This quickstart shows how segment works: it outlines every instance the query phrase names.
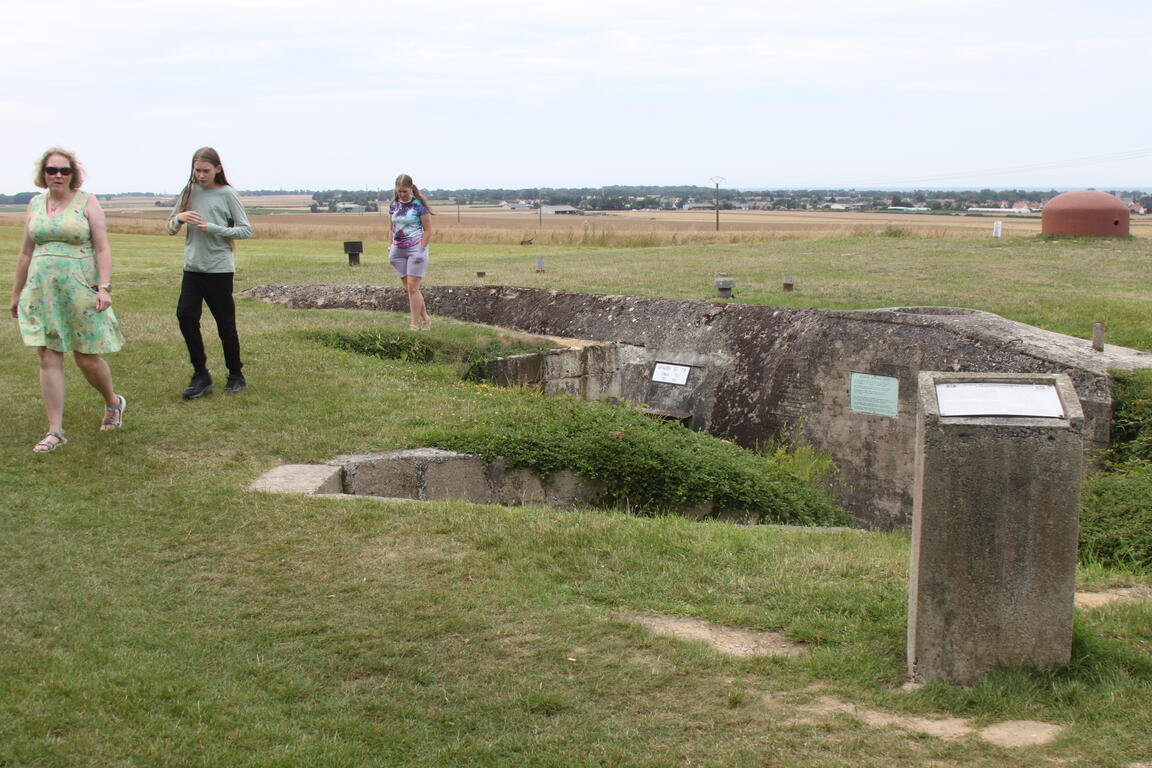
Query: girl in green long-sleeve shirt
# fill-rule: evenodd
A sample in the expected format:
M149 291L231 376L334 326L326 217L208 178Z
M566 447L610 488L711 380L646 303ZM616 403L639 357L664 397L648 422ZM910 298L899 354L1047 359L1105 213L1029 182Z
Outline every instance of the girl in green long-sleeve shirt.
M191 381L183 393L183 398L192 399L205 395L213 386L200 329L201 309L206 302L216 323L229 374L224 392L236 393L248 388L243 372L232 291L235 268L234 240L250 238L251 227L237 194L227 181L218 153L210 147L203 147L194 153L190 178L179 198L168 223L168 233L175 235L184 224L188 224L184 250L184 270L177 310L177 316L194 371Z

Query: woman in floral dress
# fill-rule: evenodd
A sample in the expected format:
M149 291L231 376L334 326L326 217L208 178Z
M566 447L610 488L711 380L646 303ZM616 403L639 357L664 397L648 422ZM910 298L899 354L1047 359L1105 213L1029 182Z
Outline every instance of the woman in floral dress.
M88 383L97 390L105 403L100 429L104 431L121 428L126 399L114 391L110 369L101 355L119 350L125 342L111 307L111 258L104 213L96 197L81 190L83 172L73 153L53 147L40 158L34 183L48 190L31 200L27 210L23 246L18 258L10 314L17 319L24 344L38 348L40 387L48 422L48 431L32 450L45 454L68 442L62 425L65 394L64 355L69 351Z

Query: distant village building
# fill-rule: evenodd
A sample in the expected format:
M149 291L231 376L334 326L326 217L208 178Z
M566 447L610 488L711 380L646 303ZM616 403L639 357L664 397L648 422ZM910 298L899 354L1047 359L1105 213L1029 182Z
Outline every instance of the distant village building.
M508 202L506 201L501 203L500 207L505 210L533 210L533 206L531 204L523 202Z
M544 205L540 207L543 214L556 215L580 215L582 212L578 209L570 205Z
M342 203L336 203L335 208L337 212L346 213L361 213L366 210L366 206L356 203L340 202Z

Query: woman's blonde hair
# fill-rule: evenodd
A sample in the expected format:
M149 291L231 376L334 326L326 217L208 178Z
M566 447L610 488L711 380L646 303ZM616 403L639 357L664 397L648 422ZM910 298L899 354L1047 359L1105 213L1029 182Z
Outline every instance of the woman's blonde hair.
M400 188L405 187L410 187L413 192L413 197L418 200L423 204L430 214L435 213L431 210L430 206L410 176L406 174L401 174L396 179L394 183L394 192L393 201L398 201L399 197L398 193Z
M34 181L36 186L47 189L48 185L44 170L47 164L48 158L54 155L59 155L67 158L73 171L70 177L69 188L73 190L80 188L84 178L83 168L77 159L74 153L59 147L53 147L44 152L38 163Z

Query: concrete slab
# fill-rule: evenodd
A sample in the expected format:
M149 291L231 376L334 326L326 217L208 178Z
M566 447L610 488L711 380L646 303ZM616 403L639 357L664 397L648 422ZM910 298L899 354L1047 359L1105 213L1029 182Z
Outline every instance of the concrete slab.
M254 480L249 486L249 490L271 493L321 494L341 493L343 489L342 477L343 469L338 466L299 464L286 464L275 467Z

